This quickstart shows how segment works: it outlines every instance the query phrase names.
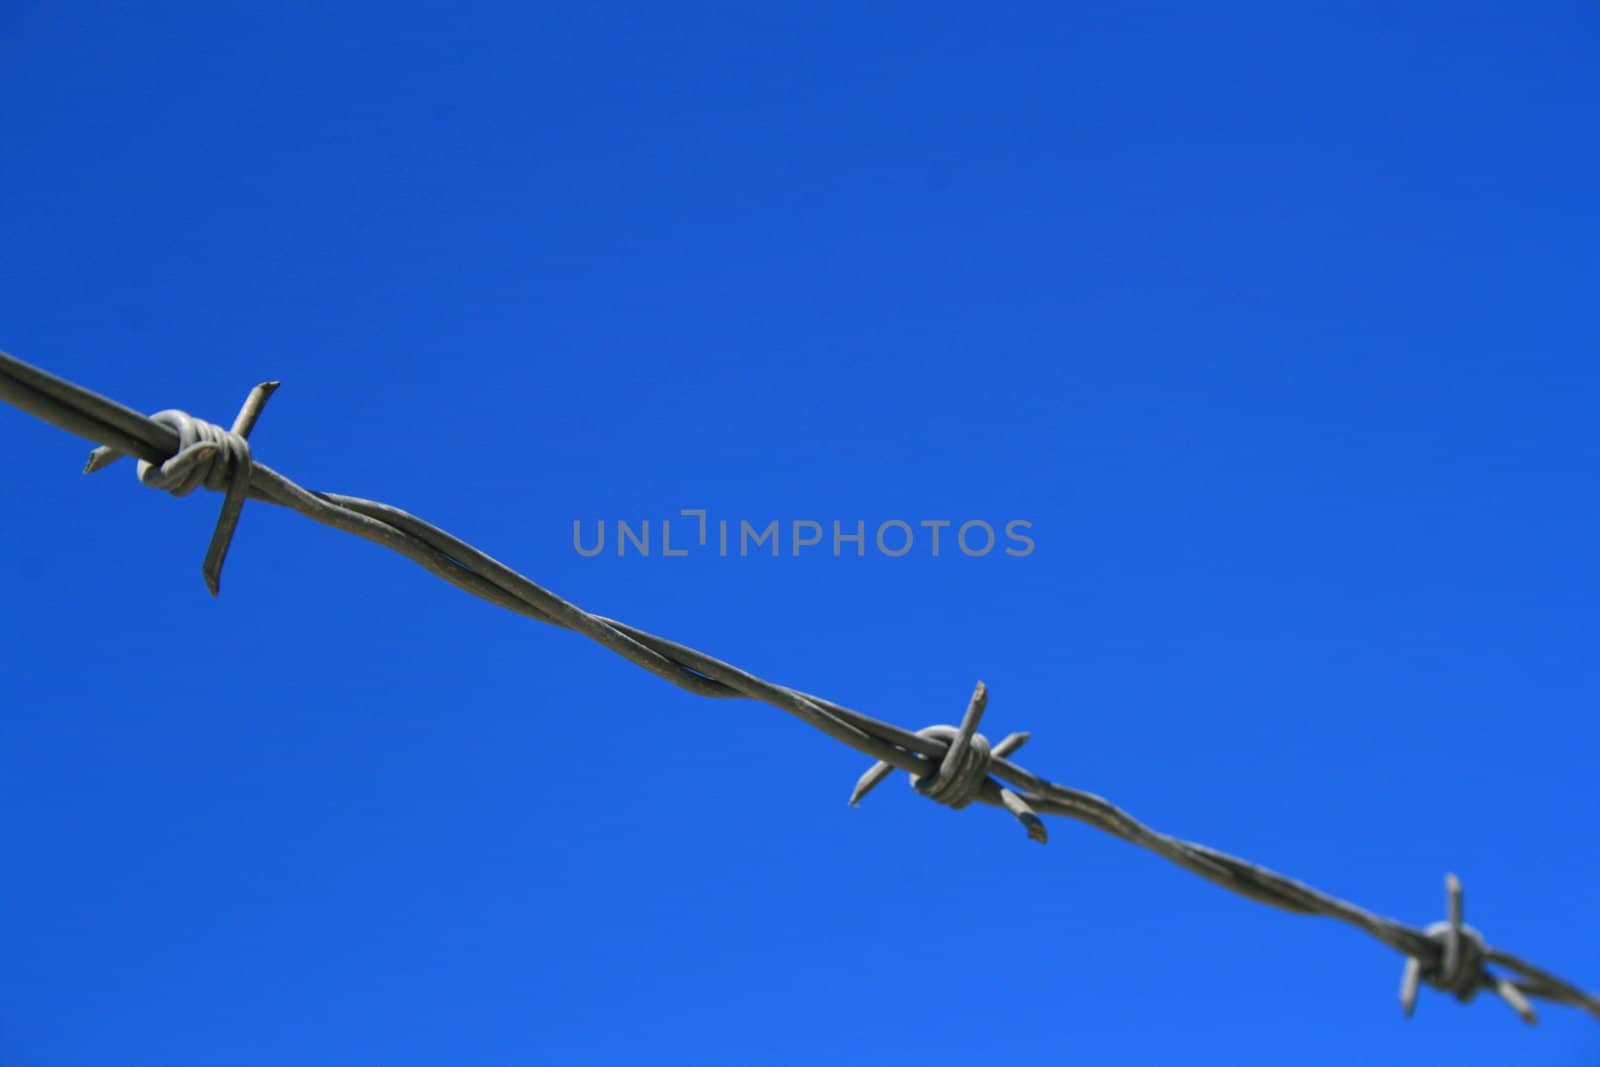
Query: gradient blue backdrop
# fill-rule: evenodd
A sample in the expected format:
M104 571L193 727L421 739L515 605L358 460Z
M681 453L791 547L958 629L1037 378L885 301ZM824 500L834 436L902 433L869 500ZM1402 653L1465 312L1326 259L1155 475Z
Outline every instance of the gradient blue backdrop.
M1468 916L1497 944L1600 987L1596 843L1597 282L1600 15L1587 3L928 6L39 4L0 7L0 346L147 412L174 406L225 422L256 380L284 380L254 437L258 457L314 488L384 499L446 526L574 601L908 726L957 720L975 679L991 685L990 734L1030 729L1029 767L1113 799L1159 828L1232 851L1416 925L1442 917L1444 873L1465 879ZM1 408L0 1063L8 1067L523 1064L1596 1064L1600 1023L1556 1006L1529 1032L1502 1005L1425 995L1409 1024L1395 1005L1401 958L1350 928L1252 905L1130 846L1064 821L1044 849L990 808L951 813L892 783L855 811L844 801L865 760L769 707L690 697L579 638L487 607L381 549L262 504L247 507L218 601L198 575L218 497L169 498L136 485L130 465L82 479L83 442ZM1032 557L579 558L571 522L659 519L696 506L728 519L1032 521Z

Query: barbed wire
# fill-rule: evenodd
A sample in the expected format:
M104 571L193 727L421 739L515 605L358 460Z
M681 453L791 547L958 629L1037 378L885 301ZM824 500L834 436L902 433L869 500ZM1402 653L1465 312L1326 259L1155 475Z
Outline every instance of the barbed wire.
M172 409L147 416L0 352L0 398L45 421L96 443L84 473L103 469L125 455L136 457L141 482L181 496L201 487L224 493L223 506L201 569L208 588L216 596L229 544L247 498L271 503L391 549L469 593L521 615L577 632L681 688L708 698L749 698L780 709L877 761L862 775L848 801L854 806L896 769L906 771L918 793L957 810L976 802L1004 809L1021 823L1031 839L1043 843L1049 838L1041 814L1072 818L1152 852L1238 895L1291 912L1330 917L1356 927L1406 956L1399 999L1410 1017L1419 986L1424 983L1466 1002L1485 989L1499 996L1528 1024L1537 1021L1529 997L1579 1007L1600 1020L1600 999L1509 953L1487 945L1479 932L1463 922L1463 890L1455 875L1447 875L1447 919L1420 930L1373 913L1246 860L1156 831L1099 796L1043 779L1010 760L1031 735L1014 732L992 747L978 729L987 706L987 687L979 681L959 725L932 725L912 732L812 694L770 682L684 645L609 618L588 613L450 534L391 505L349 496L309 491L252 458L247 438L278 383L263 383L252 390L229 430ZM1515 978L1490 971L1491 964L1515 973Z

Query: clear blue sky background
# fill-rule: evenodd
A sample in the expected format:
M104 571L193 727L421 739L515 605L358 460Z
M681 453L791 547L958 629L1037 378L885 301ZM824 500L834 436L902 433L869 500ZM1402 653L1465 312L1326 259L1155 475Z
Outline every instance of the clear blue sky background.
M974 680L990 684L989 735L1032 730L1028 767L1114 800L1158 828L1236 853L1418 926L1442 917L1445 872L1463 876L1469 917L1496 944L1598 987L1596 566L1599 13L1587 3L1040 5L982 12L960 5L142 5L11 3L0 9L0 347L147 412L174 406L225 423L255 381L284 380L253 438L258 457L311 487L387 500L443 525L576 602L909 727L958 720ZM1401 957L1349 927L1252 905L1124 843L1061 820L1043 849L994 809L944 810L893 781L856 811L844 803L865 759L765 705L696 699L575 636L487 607L379 548L260 503L248 507L216 602L198 572L220 498L145 490L128 465L80 478L85 443L0 408L4 711L0 719L0 1063L7 1067L1038 1062L1126 1064L1600 1063L1600 1023L1553 1005L1531 1032L1493 999L1464 1007L1427 990L1409 1024L1395 1004ZM1033 555L755 558L578 556L572 521L659 520L696 506L728 519L1031 521Z

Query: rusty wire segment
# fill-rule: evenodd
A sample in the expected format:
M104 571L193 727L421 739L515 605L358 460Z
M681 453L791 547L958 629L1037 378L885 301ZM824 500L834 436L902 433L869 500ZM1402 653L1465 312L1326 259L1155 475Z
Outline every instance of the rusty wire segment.
M987 705L987 688L979 682L959 726L933 725L912 732L800 690L775 684L676 642L582 610L443 530L382 502L307 490L253 459L246 439L277 383L264 383L251 392L230 431L171 409L148 417L0 352L0 399L97 445L84 472L99 471L124 454L138 458L140 481L181 496L201 486L224 493L224 504L202 567L207 586L215 596L227 548L247 498L273 503L396 551L453 585L512 612L577 632L683 689L706 697L751 699L779 708L877 761L859 780L849 801L853 805L896 769L907 772L918 793L958 810L975 802L1006 809L1040 843L1048 838L1041 814L1069 817L1148 850L1237 894L1290 912L1331 917L1354 926L1406 956L1399 999L1409 1017L1421 982L1468 1002L1482 989L1495 993L1529 1023L1537 1021L1528 998L1576 1006L1600 1020L1600 999L1486 942L1462 921L1462 888L1453 874L1447 878L1447 919L1420 930L1380 916L1248 861L1155 831L1101 797L1040 778L1009 759L1030 737L1016 732L993 746L977 730ZM1514 978L1489 971L1492 964L1514 973Z

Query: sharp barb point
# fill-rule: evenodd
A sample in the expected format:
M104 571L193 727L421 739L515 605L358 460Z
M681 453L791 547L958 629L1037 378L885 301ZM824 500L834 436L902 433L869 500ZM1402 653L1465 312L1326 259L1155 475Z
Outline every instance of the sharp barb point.
M123 453L109 447L101 446L91 451L83 469L83 474L92 474L107 467L122 457Z
M1503 977L1491 976L1490 983L1493 989L1518 1015L1528 1025L1537 1025L1538 1017L1528 1000L1514 984Z
M1017 732L1009 735L993 747L992 754L995 758L1007 758L1023 747L1031 738L1031 734L1027 732Z
M849 806L859 806L860 801L893 772L893 767L886 762L878 761L859 778L853 790L849 800Z
M1407 1018L1413 1017L1416 998L1420 982L1421 968L1419 960L1414 957L1407 957L1403 973L1400 994L1400 999L1403 1012Z

